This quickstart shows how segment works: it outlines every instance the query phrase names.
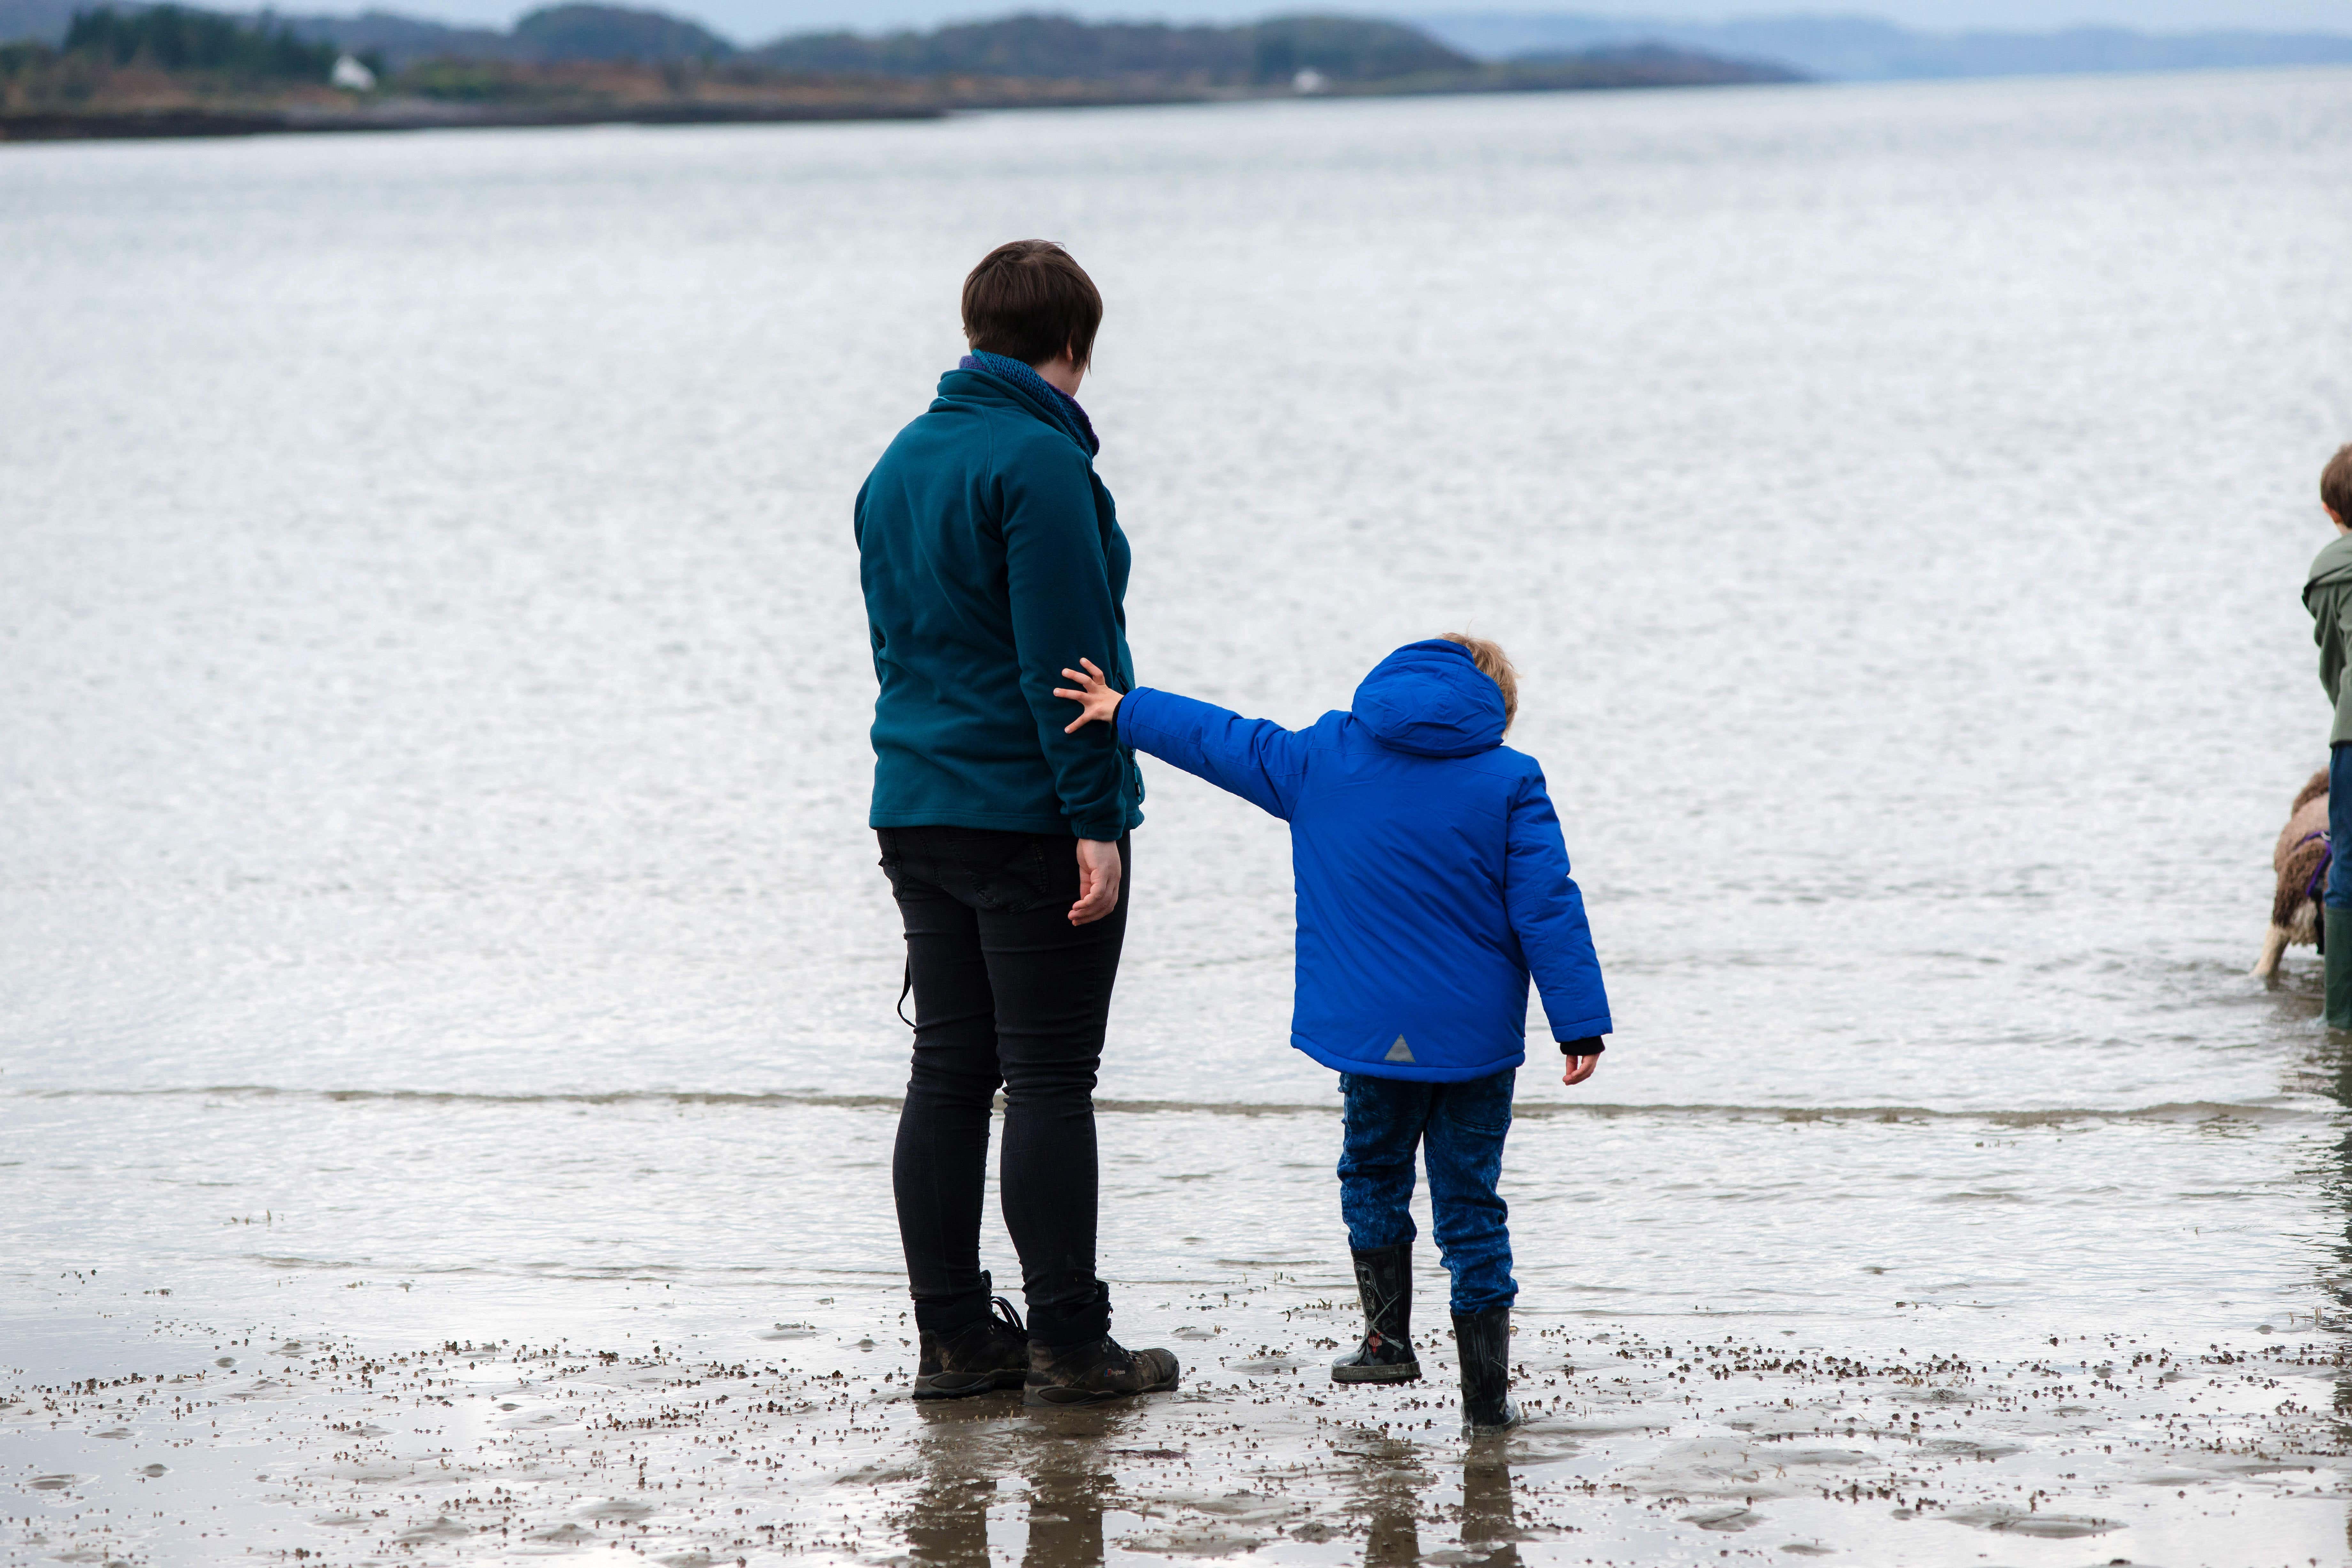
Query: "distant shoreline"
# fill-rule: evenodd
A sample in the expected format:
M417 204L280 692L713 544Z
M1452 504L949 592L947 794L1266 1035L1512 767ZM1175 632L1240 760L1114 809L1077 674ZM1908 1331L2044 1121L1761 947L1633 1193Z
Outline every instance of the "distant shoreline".
M178 107L153 110L49 110L0 114L0 143L80 141L228 138L287 134L380 132L440 130L937 121L959 113L1028 110L1419 97L1643 91L1670 88L1787 84L1790 77L1760 75L1752 80L1565 82L1502 79L1341 84L1310 94L1282 89L1139 90L1113 84L1014 82L935 97L867 100L769 101L737 99L662 99L606 103L464 104L410 98L346 112L303 105L286 109Z
M402 109L385 112L337 114L310 111L178 109L151 111L54 112L0 115L0 143L81 141L229 138L285 134L383 132L435 130L649 125L746 124L937 120L950 112L944 107L918 105L741 105L685 101L589 108L577 106Z

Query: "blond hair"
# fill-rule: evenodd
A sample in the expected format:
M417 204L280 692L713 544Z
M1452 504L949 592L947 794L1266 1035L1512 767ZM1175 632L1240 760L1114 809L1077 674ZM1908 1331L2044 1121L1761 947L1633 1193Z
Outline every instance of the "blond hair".
M1516 669L1508 657L1496 642L1466 634L1450 632L1440 635L1440 639L1454 643L1464 647L1480 671L1493 680L1500 689L1505 710L1507 731L1515 721L1517 697Z

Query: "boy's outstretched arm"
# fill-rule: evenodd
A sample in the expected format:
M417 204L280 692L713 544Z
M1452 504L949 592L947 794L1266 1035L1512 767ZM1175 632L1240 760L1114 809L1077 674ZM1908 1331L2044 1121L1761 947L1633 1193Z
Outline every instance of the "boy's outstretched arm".
M1548 1020L1568 1059L1563 1081L1572 1085L1591 1077L1613 1024L1580 891L1574 881L1557 816L1539 775L1529 782L1513 802L1508 830L1506 900L1512 924L1542 999Z
M1075 686L1055 689L1054 695L1080 703L1079 716L1067 727L1072 732L1090 722L1112 722L1122 743L1184 769L1287 821L1296 802L1308 752L1303 737L1268 721L1250 721L1216 706L1144 687L1123 695L1109 688L1097 666L1082 658L1083 670L1066 669L1062 672Z

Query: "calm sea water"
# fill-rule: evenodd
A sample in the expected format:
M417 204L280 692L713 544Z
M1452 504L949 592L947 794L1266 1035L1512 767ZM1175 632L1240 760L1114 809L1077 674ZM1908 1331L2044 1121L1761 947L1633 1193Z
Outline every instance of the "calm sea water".
M1540 1023L1508 1177L1529 1312L1572 1324L1731 1316L1746 1332L1946 1342L1993 1356L2090 1329L2216 1343L2338 1310L2352 1053L2320 1028L2307 954L2276 992L2246 978L2268 911L2271 841L2326 742L2300 573L2326 533L2313 480L2352 426L2352 77L2323 73L1083 111L882 126L492 133L8 149L0 188L0 1371L83 1375L171 1313L393 1334L604 1322L652 1280L709 1331L798 1292L840 1289L844 1321L897 1301L886 1154L903 1062L896 918L864 826L871 689L847 510L866 467L957 355L956 287L988 245L1032 234L1068 243L1109 301L1087 403L1138 561L1128 611L1144 681L1304 725L1395 644L1453 627L1498 637L1524 674L1517 744L1545 761L1608 973L1620 1031L1591 1084L1549 1081ZM1156 767L1108 1058L1105 1271L1118 1280L1341 1279L1329 1075L1287 1049L1290 882L1282 826Z

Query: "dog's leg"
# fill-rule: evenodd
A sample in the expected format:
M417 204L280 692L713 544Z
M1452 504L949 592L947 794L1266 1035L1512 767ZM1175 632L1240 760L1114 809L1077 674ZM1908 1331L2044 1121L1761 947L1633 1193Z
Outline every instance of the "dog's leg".
M2268 981L2273 980L2289 940L2289 932L2286 927L2273 923L2268 927L2263 952L2252 972L2252 976Z

